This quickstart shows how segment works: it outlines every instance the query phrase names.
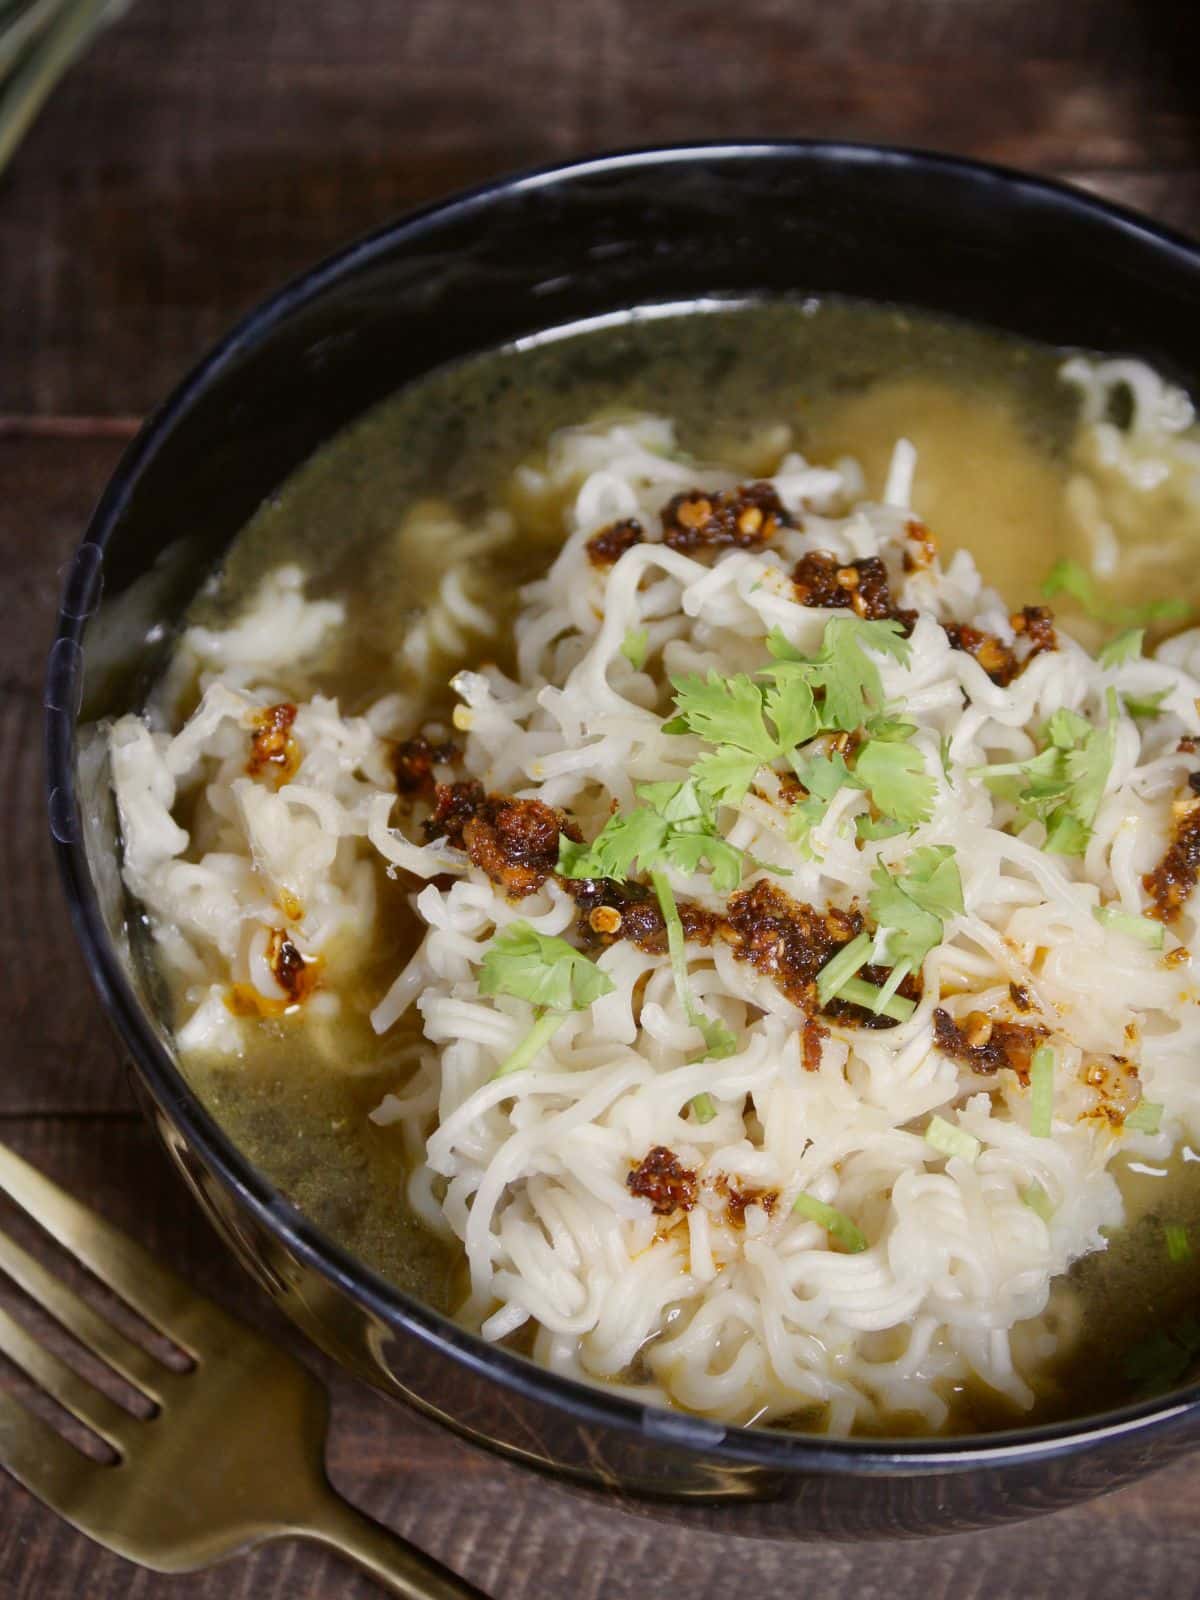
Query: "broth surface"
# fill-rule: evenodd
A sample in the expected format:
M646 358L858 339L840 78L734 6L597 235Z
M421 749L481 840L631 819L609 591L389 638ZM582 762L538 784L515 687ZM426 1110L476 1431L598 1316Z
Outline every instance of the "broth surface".
M869 494L880 495L895 441L905 436L918 448L913 508L935 531L944 555L965 546L1012 606L1038 600L1041 581L1057 557L1087 558L1086 542L1066 503L1079 415L1077 393L1058 378L1063 352L898 310L830 301L762 304L628 321L485 355L428 377L368 413L301 467L241 533L218 580L197 602L188 620L221 623L237 608L262 575L286 560L304 567L312 595L335 594L348 605L336 656L321 665L320 685L354 713L398 682L395 643L420 618L442 575L439 517L472 521L486 504L506 504L517 519L514 537L478 557L481 580L500 612L513 607L518 586L548 566L561 535L559 508L524 491L513 474L556 428L630 410L675 418L680 446L697 459L731 459L749 475L770 472L787 448L821 465L850 454L862 464ZM449 1304L454 1258L405 1211L399 1138L366 1115L403 1078L412 1032L375 1037L364 1016L419 935L402 890L378 874L395 936L371 970L357 974L363 1006L346 1005L337 1024L266 1021L245 1060L189 1056L183 1064L200 1095L252 1160L328 1233L399 1285L443 1308ZM1108 1249L1080 1262L1060 1291L1062 1314L1082 1324L1073 1357L1048 1377L1038 1416L1065 1415L1129 1397L1123 1354L1180 1322L1197 1304L1195 1267L1170 1261L1161 1241L1164 1220L1200 1227L1200 1157L1185 1147L1162 1170L1118 1164L1130 1220ZM1130 593L1139 602L1181 592L1200 598L1194 536L1165 502L1156 508L1171 560L1148 561L1145 529L1128 531ZM961 1396L957 1426L964 1431L1014 1423L1013 1414L974 1394ZM1086 644L1094 644L1095 626L1061 596L1053 607ZM466 641L437 662L443 678L478 659L478 646ZM1125 600L1126 569L1119 567L1104 592Z

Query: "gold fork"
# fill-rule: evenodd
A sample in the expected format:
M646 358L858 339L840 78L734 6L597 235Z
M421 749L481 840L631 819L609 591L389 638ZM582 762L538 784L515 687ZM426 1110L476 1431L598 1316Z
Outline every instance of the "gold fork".
M0 1230L0 1271L156 1409L150 1417L137 1417L93 1386L0 1307L0 1351L44 1392L111 1448L115 1463L94 1461L8 1394L0 1391L0 1465L82 1533L131 1561L161 1572L195 1571L275 1537L299 1537L330 1547L368 1572L385 1591L416 1600L484 1600L473 1588L343 1501L328 1484L323 1462L328 1392L299 1362L201 1296L124 1235L0 1144L0 1190L152 1327L182 1350L194 1365L181 1371L161 1363Z

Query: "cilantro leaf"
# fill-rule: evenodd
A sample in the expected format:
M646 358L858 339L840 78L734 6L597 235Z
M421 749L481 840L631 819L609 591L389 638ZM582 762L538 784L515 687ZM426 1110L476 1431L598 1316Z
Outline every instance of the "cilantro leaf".
M876 819L865 813L857 816L855 820L857 837L864 841L876 841L888 839L910 831L910 826L891 818L881 816Z
M718 893L728 894L736 890L741 880L743 867L743 853L720 837L710 833L687 833L672 830L668 835L662 851L662 858L685 874L694 874L706 860L711 868L713 887Z
M886 961L893 966L904 964L911 970L919 968L929 951L941 942L943 925L940 919L921 908L897 888L889 897L877 888L871 891L870 901L872 910L886 930ZM884 882L891 882L884 868L881 875ZM879 869L872 877L876 884L880 882Z
M646 804L631 811L612 815L590 845L576 844L560 835L557 870L562 876L575 879L600 878L625 881L637 865L644 872L665 861L690 875L707 861L712 872L714 889L725 894L735 890L741 879L745 856L720 836L708 802L696 779L640 783L637 794Z
M1091 725L1086 718L1067 708L1061 708L1052 714L1043 731L1044 737L1058 749L1066 751L1074 748L1091 730Z
M678 716L664 726L666 732L691 732L713 744L733 746L748 755L757 756L760 762L771 761L778 753L778 741L768 730L763 719L764 701L760 687L745 673L724 677L710 669L706 680L694 674L672 679Z
M820 649L815 657L803 657L777 628L767 636L768 649L777 663L763 674L782 682L790 677L802 677L814 691L823 693L819 719L824 727L852 732L866 722L870 708L880 709L883 701L882 682L878 666L865 651L889 655L903 664L908 660L912 649L900 623L894 620L868 621L853 617L838 617L827 623Z
M1097 658L1099 665L1106 668L1118 666L1139 658L1142 654L1145 628L1132 628L1124 631L1108 642L1100 651Z
M859 750L855 764L855 774L861 785L869 789L874 804L880 812L902 823L913 825L927 821L932 812L937 781L927 773L921 751L909 744L870 738Z
M904 886L908 894L926 908L945 918L964 912L964 905L961 878L955 859L955 847L930 845L912 851L905 860Z
M820 718L816 709L812 687L800 676L794 675L775 684L764 696L765 708L777 731L779 748L785 752L811 740L820 729Z
M1115 691L1110 688L1107 697L1109 718L1104 728L1091 728L1077 748L1066 754L1065 760L1070 788L1070 812L1088 830L1094 821L1103 798L1115 751L1117 706Z
M615 987L612 980L593 961L559 937L544 935L524 921L516 921L497 934L485 956L480 971L479 988L482 995L510 995L556 1011L584 1009Z
M943 940L945 919L964 911L961 879L951 846L926 846L912 852L907 860L905 872L897 878L880 862L871 874L874 887L869 896L869 908L879 927L886 932L887 961L911 971L920 967L929 951Z
M762 762L754 755L749 755L729 744L700 758L693 768L693 776L698 788L715 802L739 806L747 793Z
M613 814L590 845L574 843L560 833L557 873L572 879L608 878L621 883L630 876L635 860L647 861L657 858L666 836L668 824L650 808L639 808L630 812Z
M673 824L707 820L708 812L697 790L696 784L691 779L682 781L666 781L641 783L637 787L638 794L665 823Z
M790 763L797 778L809 793L825 801L830 800L844 786L863 788L862 784L850 770L841 752L836 752L831 756L817 755L805 757L797 754L792 757Z
M995 793L1016 803L1018 823L1041 820L1046 828L1045 848L1049 853L1083 855L1110 775L1116 740L1117 695L1111 687L1107 695L1108 722L1097 728L1073 712L1057 711L1048 723L1045 732L1052 742L1038 755L1024 762L1004 763L973 769L970 775L981 777Z

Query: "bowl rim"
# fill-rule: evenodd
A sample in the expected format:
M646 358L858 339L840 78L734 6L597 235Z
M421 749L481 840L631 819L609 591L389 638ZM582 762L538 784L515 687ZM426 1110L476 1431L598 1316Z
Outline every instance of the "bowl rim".
M45 781L52 843L77 939L103 1004L157 1107L255 1220L299 1259L385 1326L402 1330L502 1388L570 1414L579 1423L610 1428L734 1464L785 1473L929 1473L1008 1465L1065 1454L1185 1420L1200 1406L1200 1382L1091 1416L962 1436L841 1438L722 1424L648 1403L550 1371L484 1340L390 1283L311 1223L236 1146L186 1082L142 1010L104 923L86 855L75 773L83 637L92 605L69 599L82 555L96 603L103 551L139 480L182 418L235 359L298 309L368 262L506 198L642 167L695 163L739 164L767 158L819 165L923 170L956 176L967 184L1035 197L1065 213L1117 230L1195 274L1200 291L1200 246L1181 232L1063 182L985 161L910 147L831 139L749 139L640 146L508 172L405 213L302 270L242 316L147 417L108 481L67 574L46 678Z

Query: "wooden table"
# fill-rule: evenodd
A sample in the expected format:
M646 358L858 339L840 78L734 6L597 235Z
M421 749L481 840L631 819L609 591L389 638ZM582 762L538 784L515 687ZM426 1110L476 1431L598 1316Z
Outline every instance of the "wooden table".
M0 184L0 1021L0 1136L178 1265L198 1284L290 1344L298 1343L223 1251L173 1178L140 1118L71 936L47 846L40 794L41 673L61 568L137 420L244 307L305 263L413 204L509 167L621 144L754 133L835 135L941 147L1056 173L1200 232L1200 99L1195 92L1196 8L1126 0L660 0L140 0L65 81ZM790 1547L681 1533L580 1498L473 1449L329 1371L335 1396L331 1473L350 1496L502 1600L623 1600L627 1597L852 1594L857 1598L1048 1594L1193 1596L1200 1553L1200 1459L1087 1507L1015 1529L908 1545ZM0 1597L69 1597L307 1597L376 1592L315 1551L281 1544L207 1575L171 1580L127 1567L79 1538L0 1474Z

